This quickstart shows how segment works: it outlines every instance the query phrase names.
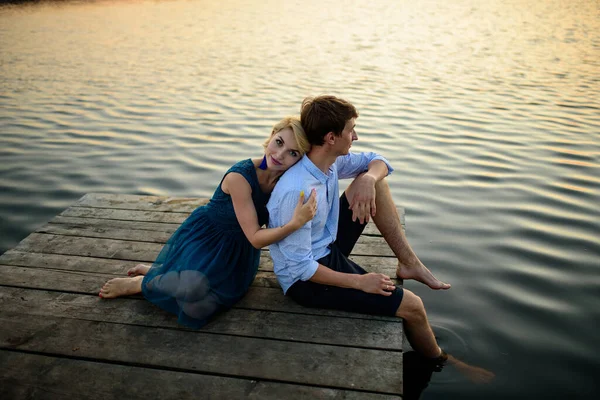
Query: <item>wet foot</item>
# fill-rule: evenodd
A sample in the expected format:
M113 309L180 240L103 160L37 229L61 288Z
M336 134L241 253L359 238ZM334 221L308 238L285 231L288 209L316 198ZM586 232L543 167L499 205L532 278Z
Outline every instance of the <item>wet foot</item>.
M136 266L131 268L127 271L127 275L132 277L140 275L146 275L148 271L151 267L150 265L142 264L137 264Z
M449 355L448 362L452 364L466 377L473 383L482 384L489 383L494 379L495 375L494 373L483 368L470 365Z
M404 279L412 279L418 281L427 285L432 289L437 290L444 290L449 289L451 285L443 282L434 277L430 270L420 263L416 266L408 266L398 263L396 274L399 278Z
M139 275L138 277L128 278L115 278L110 280L104 284L99 293L99 297L107 299L136 294L141 292L141 285L143 277Z

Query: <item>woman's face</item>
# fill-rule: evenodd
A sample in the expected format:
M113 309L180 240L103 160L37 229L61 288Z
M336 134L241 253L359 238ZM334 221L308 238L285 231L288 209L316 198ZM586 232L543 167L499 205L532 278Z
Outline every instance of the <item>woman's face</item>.
M301 157L295 137L291 128L286 128L274 134L273 135L265 151L265 154L267 158L267 165L268 169L284 171L288 169L298 161Z

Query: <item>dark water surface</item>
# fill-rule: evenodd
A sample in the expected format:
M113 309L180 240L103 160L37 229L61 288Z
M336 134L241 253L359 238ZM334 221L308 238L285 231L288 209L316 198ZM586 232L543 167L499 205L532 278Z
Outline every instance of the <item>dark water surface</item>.
M96 192L209 197L226 169L237 160L262 154L261 144L273 123L286 114L297 113L303 96L330 93L352 100L359 109L357 151L374 150L388 157L397 171L389 178L396 201L406 207L409 240L427 266L454 287L448 292L435 292L409 281L405 286L422 296L442 345L465 360L493 371L498 376L490 385L473 385L450 367L435 374L422 399L591 398L597 393L600 306L600 3L596 0L429 1L379 0L334 1L184 0L180 1L134 1L62 2L0 7L0 252L7 250L87 192Z

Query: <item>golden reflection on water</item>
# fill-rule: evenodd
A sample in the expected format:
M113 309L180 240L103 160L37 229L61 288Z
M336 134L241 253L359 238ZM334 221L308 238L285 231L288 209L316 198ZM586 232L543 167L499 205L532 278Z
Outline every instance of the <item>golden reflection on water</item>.
M569 190L570 191L586 193L591 194L596 193L596 191L590 188L586 187L579 186L571 184L560 183L556 182L557 183L553 183L553 186Z

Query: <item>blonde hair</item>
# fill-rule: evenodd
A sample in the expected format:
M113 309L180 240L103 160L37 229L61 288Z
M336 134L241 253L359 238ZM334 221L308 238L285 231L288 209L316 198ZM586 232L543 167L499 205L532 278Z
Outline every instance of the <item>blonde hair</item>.
M299 117L293 116L289 116L284 118L274 125L271 134L267 140L263 143L263 147L266 149L272 137L277 133L289 127L293 132L296 141L298 145L298 151L303 155L309 151L310 147L310 143L309 143Z

